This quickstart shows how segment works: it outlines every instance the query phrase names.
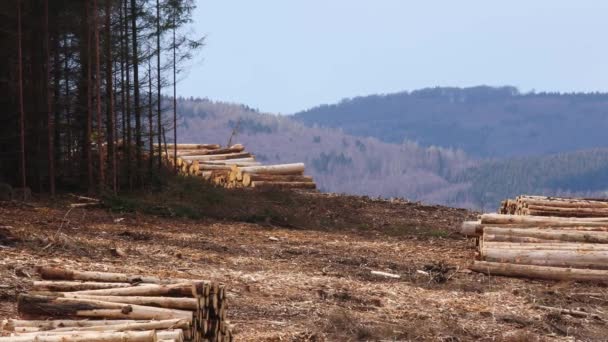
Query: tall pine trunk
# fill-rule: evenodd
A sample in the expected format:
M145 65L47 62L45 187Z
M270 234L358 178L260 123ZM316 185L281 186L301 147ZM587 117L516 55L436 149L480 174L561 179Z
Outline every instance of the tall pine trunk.
M161 104L161 89L162 85L161 74L161 37L160 14L160 0L156 0L156 34L157 38L156 45L157 49L156 53L157 59L157 117L158 153L158 170L160 171L162 167L162 159L161 132L162 121Z
M44 30L45 32L46 74L46 82L47 110L47 132L48 136L47 139L48 147L47 151L48 155L48 168L49 190L51 196L55 196L55 177L54 138L54 127L52 105L53 97L51 85L51 67L50 48L51 46L49 28L49 0L45 0L44 4L45 16Z
M177 173L178 169L177 168L177 110L176 87L176 77L177 73L176 66L177 68L176 53L176 24L175 13L173 19L173 78L173 130L174 140L173 145L174 149L173 153L174 161L173 165L175 165L175 172Z
M130 69L129 46L129 35L128 4L128 0L124 0L124 23L125 29L123 41L124 43L124 56L126 75L126 113L125 117L126 121L127 141L125 143L127 157L125 161L127 168L127 173L129 188L133 190L132 150L132 138L131 115L131 98Z
M149 174L152 175L154 168L154 138L153 115L153 95L152 91L153 87L152 82L152 66L151 59L152 55L150 53L150 57L148 59L148 109L149 147L148 166L149 170Z
M22 23L21 0L17 0L17 19L18 31L17 35L18 47L18 74L19 120L20 156L21 186L24 188L22 192L25 201L25 188L27 184L26 177L25 145L25 119L23 87L23 68L22 33Z
M133 71L134 93L135 126L136 150L136 180L139 186L142 180L141 176L142 166L142 149L143 143L142 138L141 115L140 90L139 77L139 66L138 43L138 32L137 21L138 17L137 0L131 0L131 13L132 51L133 55L132 57Z
M95 40L95 63L96 67L95 76L96 100L96 110L97 128L96 133L98 160L98 171L99 191L102 192L105 183L104 166L105 166L103 148L103 133L101 107L101 71L100 64L101 66L100 57L100 36L98 18L99 17L98 10L98 0L93 0L93 20Z
M109 162L111 170L111 183L112 191L115 195L117 191L117 176L116 161L115 138L115 121L114 93L113 86L113 70L112 47L111 13L112 5L111 0L106 0L105 9L106 57L106 99L107 103L106 108L107 134L107 143Z
M87 0L86 5L87 47L86 51L87 55L87 111L86 134L85 142L87 164L88 188L89 193L93 193L94 191L93 165L91 144L92 130L92 76L91 66L92 62L91 49L91 42L90 8L90 0Z

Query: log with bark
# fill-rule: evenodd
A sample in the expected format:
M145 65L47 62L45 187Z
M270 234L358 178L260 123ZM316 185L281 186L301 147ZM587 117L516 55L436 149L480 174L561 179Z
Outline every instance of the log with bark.
M127 332L66 332L62 334L40 334L5 337L0 337L0 342L69 342L157 342L158 340L156 331L129 331Z
M83 317L96 318L150 320L184 319L188 320L192 320L193 313L189 311L160 308L129 304L112 303L94 300L32 295L28 294L21 294L18 299L18 309L20 314L25 317L33 318L56 317Z
M493 241L487 237L493 236L495 241L497 236L535 238L539 240L551 241L585 242L589 243L608 244L608 232L603 232L579 230L542 229L536 228L530 228L528 229L520 228L485 227L483 230L484 234L484 240L489 241Z
M314 182L313 178L309 176L293 175L280 175L258 174L244 173L242 182L244 186L250 186L252 182L256 181L285 182L313 183Z
M251 181L251 187L258 189L316 189L316 184L312 182L291 182L269 181Z
M474 271L484 273L488 275L492 275L538 279L565 281L588 281L608 284L608 270L602 270L578 269L573 268L541 266L531 265L523 265L506 263L479 261L475 261L470 269Z
M116 283L96 282L74 281L32 281L32 291L51 291L66 292L73 291L94 290L101 289L118 288L131 287L135 284L127 283Z
M38 272L43 279L52 280L77 280L94 282L123 283L137 284L141 283L156 284L169 284L174 283L185 282L188 280L180 279L163 279L156 277L119 273L102 272L90 271L79 271L56 267L40 266L38 268Z

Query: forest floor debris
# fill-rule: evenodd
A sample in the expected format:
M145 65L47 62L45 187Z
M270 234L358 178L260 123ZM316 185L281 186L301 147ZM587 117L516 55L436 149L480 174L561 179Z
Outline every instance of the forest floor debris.
M226 219L210 218L191 219L134 212L118 212L101 208L69 208L70 199L40 200L29 206L6 203L0 207L0 226L11 226L0 231L3 247L0 251L0 318L16 317L16 294L29 290L36 275L34 268L42 263L87 270L150 274L157 276L217 281L227 284L229 303L228 313L237 341L326 341L393 340L490 341L600 340L607 336L608 289L594 284L563 283L494 277L467 271L467 267L475 252L475 246L454 232L462 222L476 215L464 210L416 204L405 201L386 201L350 196L312 194L304 196L305 205L290 205L277 201L274 211L250 212L245 216ZM398 274L399 278L376 276L371 271ZM283 195L267 194L277 200ZM588 315L570 315L582 312Z

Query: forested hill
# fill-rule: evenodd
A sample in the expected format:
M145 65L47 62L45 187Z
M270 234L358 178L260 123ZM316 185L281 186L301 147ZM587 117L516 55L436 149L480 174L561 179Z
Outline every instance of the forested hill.
M581 94L533 93L523 94L513 87L494 87L481 86L469 88L431 88L408 92L352 98L333 105L323 105L294 115L296 119L306 124L339 128L352 135L375 137L386 142L400 143L406 140L415 141L422 146L437 146L461 149L471 156L497 158L548 154L608 146L608 94L602 93Z
M307 166L307 173L313 175L323 191L389 197L403 197L414 200L480 209L494 210L501 199L523 193L541 193L549 195L565 194L592 197L605 196L608 190L608 149L598 149L536 157L513 158L494 161L474 160L459 150L421 146L411 142L395 144L381 141L376 138L366 138L350 135L338 129L308 126L289 117L260 113L244 105L222 103L199 99L181 100L179 104L181 118L178 131L180 142L206 143L210 142L226 144L238 122L239 128L231 143L242 143L255 153L257 158L268 163L276 163L303 161Z

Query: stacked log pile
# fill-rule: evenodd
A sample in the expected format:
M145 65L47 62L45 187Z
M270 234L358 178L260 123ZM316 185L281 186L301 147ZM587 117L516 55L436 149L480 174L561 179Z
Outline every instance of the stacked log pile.
M502 214L521 215L544 216L573 217L608 217L608 201L571 198L565 198L523 195L513 199L508 199L502 202L498 212Z
M461 233L477 240L477 257L472 266L472 270L492 275L498 275L552 280L589 281L608 283L608 213L604 217L600 217L605 202L574 199L549 199L545 197L529 196L522 196L503 205L500 211L513 210L518 214L482 214L478 221L463 222ZM582 217L581 213L594 213L589 217ZM521 211L527 208L531 211Z
M233 337L226 319L226 299L224 286L210 282L179 279L167 279L115 273L73 271L59 268L41 267L38 271L44 280L33 282L33 292L21 294L18 299L18 308L21 319L4 320L0 326L0 336L9 334L9 337L0 337L0 341L210 341L232 341Z
M200 177L214 184L228 188L284 189L316 189L316 185L312 177L304 175L305 164L301 163L270 165L262 165L253 154L246 152L244 146L237 144L223 149L220 145L202 144L177 144L177 159L173 158L172 151L175 145L170 145L167 152L162 152L168 164L178 169L184 175Z

